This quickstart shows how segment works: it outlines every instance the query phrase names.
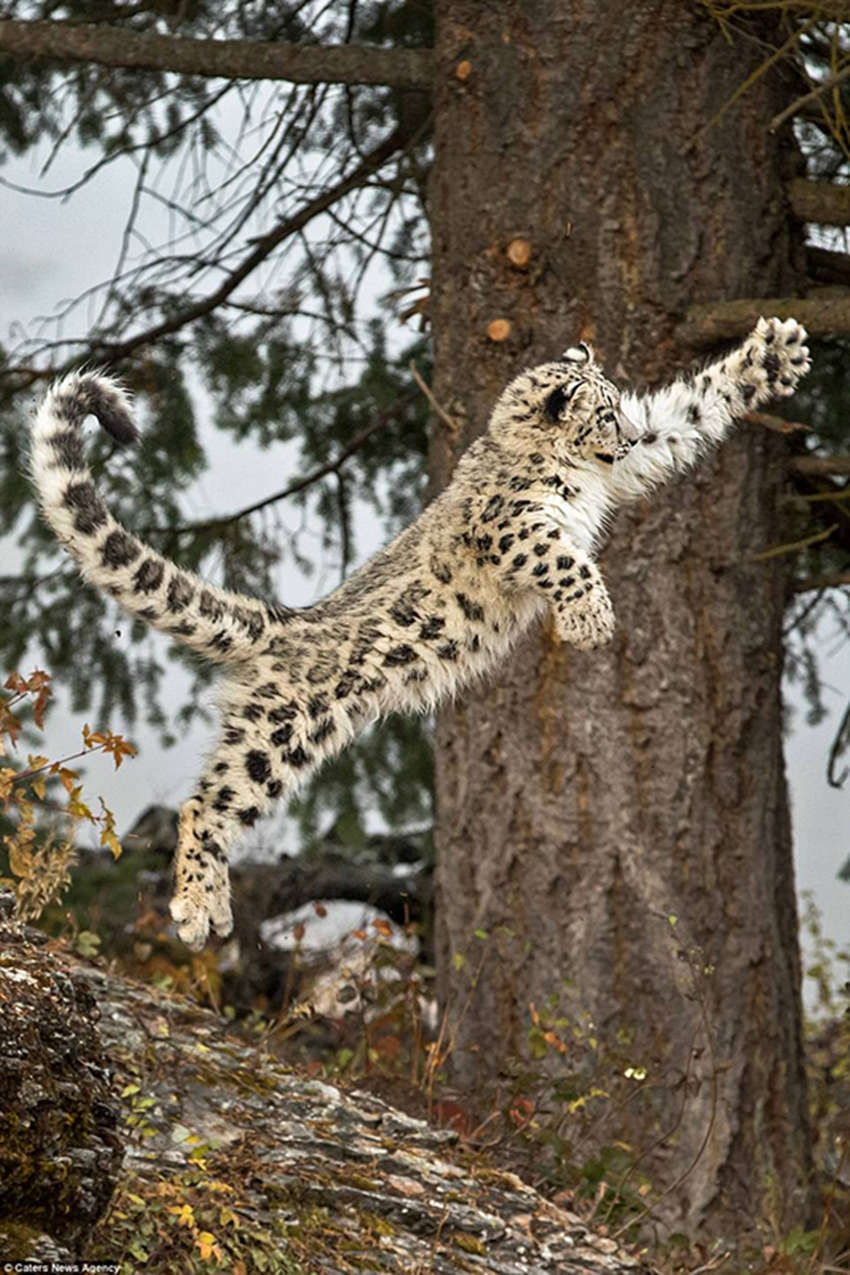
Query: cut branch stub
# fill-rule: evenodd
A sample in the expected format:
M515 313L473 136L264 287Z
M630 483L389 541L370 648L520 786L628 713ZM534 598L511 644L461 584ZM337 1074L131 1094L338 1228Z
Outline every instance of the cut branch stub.
M490 340L497 343L505 340L510 333L511 329L510 321L504 318L498 318L491 321L488 325L487 330L487 334Z
M531 245L527 239L520 237L516 237L509 242L507 249L507 256L512 265L522 270L527 267L531 258Z

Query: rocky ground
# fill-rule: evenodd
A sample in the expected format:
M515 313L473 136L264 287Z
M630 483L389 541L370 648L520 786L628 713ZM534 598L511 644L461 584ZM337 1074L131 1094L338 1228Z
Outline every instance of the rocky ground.
M286 1067L273 1054L270 1041L238 1037L224 1020L182 997L119 977L23 930L6 917L0 927L0 1147L17 1149L0 1164L0 1259L84 1254L90 1260L120 1261L127 1272L264 1271L296 1275L334 1275L345 1272L493 1272L502 1275L603 1272L636 1275L643 1268L611 1239L595 1234L576 1216L551 1204L513 1174L488 1164L451 1131L432 1128L364 1092L348 1092Z

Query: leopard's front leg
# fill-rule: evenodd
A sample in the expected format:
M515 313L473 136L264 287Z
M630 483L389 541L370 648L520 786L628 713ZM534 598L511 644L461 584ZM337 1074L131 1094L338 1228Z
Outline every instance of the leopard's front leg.
M531 588L545 596L552 610L556 632L561 640L583 650L595 649L611 640L615 625L613 608L600 572L591 559L575 545L565 529L552 521L538 508L530 511L511 526L515 543L500 563L506 589L512 591L519 587Z
M581 555L575 560L569 555L562 555L560 561L564 564L563 571L556 579L557 586L552 595L552 606L556 631L561 640L581 650L591 650L606 644L611 640L615 626L615 618L611 601L601 574L595 564Z
M761 318L748 338L731 353L690 378L675 381L652 394L643 396L624 392L619 403L624 434L624 454L614 464L609 484L616 499L623 500L641 496L676 473L683 472L726 436L735 420L748 410L793 393L799 381L811 367L805 329L793 319Z

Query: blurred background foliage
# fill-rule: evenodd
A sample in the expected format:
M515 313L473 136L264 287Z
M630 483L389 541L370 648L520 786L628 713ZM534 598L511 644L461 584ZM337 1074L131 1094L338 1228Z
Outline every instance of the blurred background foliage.
M132 724L141 715L168 742L204 708L199 693L212 673L175 643L167 655L191 668L191 691L182 706L163 702L163 646L80 581L37 516L26 474L23 414L50 374L91 361L119 374L137 398L143 426L142 445L129 454L94 436L90 447L97 479L118 517L182 564L231 588L286 600L279 583L291 570L339 581L369 551L412 519L424 499L428 403L411 381L410 362L430 380L430 350L420 321L401 326L399 316L427 288L428 230L423 206L430 151L428 95L420 92L334 85L236 84L186 76L2 58L0 62L0 179L20 190L11 157L37 155L40 180L31 187L34 200L45 194L59 148L77 147L83 186L111 163L136 184L115 276L38 324L15 326L16 343L0 351L0 529L15 546L15 569L0 576L0 664L17 669L34 653L69 690L72 710ZM0 16L122 23L133 31L324 44L430 45L433 19L428 3L352 3L344 4L157 4L128 7L110 3L2 4ZM415 718L374 729L302 794L292 807L307 838L326 820L362 840L367 810L394 826L431 821L430 722ZM202 519L187 518L183 494L203 475L215 431L249 449L292 443L290 482L275 477L255 496L261 510L213 509ZM279 515L282 504L318 529L318 538L289 531ZM400 139L385 160L370 166L368 156L392 135ZM350 174L361 174L351 190L332 198ZM252 253L258 261L242 281L238 276ZM131 644L112 641L115 631L130 632Z

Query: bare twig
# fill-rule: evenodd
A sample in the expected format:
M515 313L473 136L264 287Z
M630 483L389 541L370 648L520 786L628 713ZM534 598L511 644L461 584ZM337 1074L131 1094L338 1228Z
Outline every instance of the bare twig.
M832 743L828 760L827 773L828 782L832 787L842 788L850 772L850 768L845 768L840 775L836 775L836 767L838 760L847 749L850 744L850 704L848 704Z
M820 491L812 493L795 493L794 500L802 500L809 503L831 503L841 507L844 502L850 499L850 484L841 489L837 489L828 491Z
M734 91L721 106L717 112L702 126L686 145L685 150L689 150L700 142L705 134L722 118L733 104L742 96L778 61L785 57L794 46L798 44L801 35L815 22L811 18L799 26L794 28L783 44L771 52L770 56L760 63L755 69Z
M416 383L434 410L447 426L455 438L459 434L460 425L441 405L434 396L432 391L422 377L412 360L408 365L411 373Z
M368 158L338 183L305 204L292 216L285 218L266 233L255 240L253 248L240 263L212 293L151 328L115 345L104 343L100 346L101 351L112 359L121 359L138 349L178 330L211 312L231 296L236 289L269 255L280 243L300 230L310 221L360 185L365 177L377 169L409 140L399 129L395 131L369 153Z
M756 562L790 554L826 539L839 527L839 523L833 523L827 528L812 535L794 542L789 542L774 546L758 553L750 555L744 560L748 562Z
M390 157L419 136L422 130L412 135L398 129L368 153L367 159L340 181L306 202L293 214L280 220L267 232L253 241L253 245L240 262L211 293L175 312L166 319L119 342L96 340L92 342L90 356L96 360L119 361L166 336L172 335L199 319L211 313L231 297L237 289L270 255L286 239L299 233L310 222L363 183L366 178L380 168ZM53 376L66 369L31 370L29 375L21 375L20 369L10 368L8 374L15 375L17 389L22 390L47 375ZM67 365L72 368L78 361L78 357Z
M850 77L850 63L847 66L829 76L815 87L812 91L799 98L778 114L770 121L769 129L774 132L788 119L830 90Z
M336 492L341 552L340 573L340 583L344 582L348 574L351 555L351 542L348 505L344 473L338 468L334 471L337 487Z

